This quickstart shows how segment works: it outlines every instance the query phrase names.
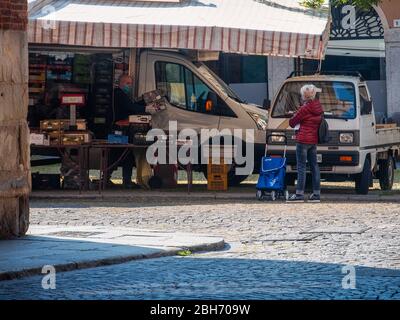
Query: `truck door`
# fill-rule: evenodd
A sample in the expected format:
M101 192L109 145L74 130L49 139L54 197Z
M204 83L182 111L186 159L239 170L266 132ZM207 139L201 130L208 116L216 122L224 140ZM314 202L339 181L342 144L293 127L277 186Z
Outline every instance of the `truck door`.
M195 67L188 61L184 57L180 58L175 54L147 52L146 65L146 91L151 91L157 89L162 90L166 95L168 99L167 109L155 116L163 118L156 122L162 124L161 129L167 130L169 121L178 121L178 131L186 128L190 128L200 132L201 129L214 128L218 128L219 118L216 108L209 109L206 103L208 98L213 91L205 79L202 79L201 75L195 71Z
M376 124L374 112L371 99L367 87L364 85L360 85L359 88L360 112L360 130L361 128L360 143L361 147L366 147L375 146L377 142L376 137Z

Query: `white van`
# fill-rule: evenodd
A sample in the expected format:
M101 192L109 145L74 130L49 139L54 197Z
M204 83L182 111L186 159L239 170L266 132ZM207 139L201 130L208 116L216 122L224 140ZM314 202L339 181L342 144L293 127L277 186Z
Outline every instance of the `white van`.
M267 134L285 135L288 140L288 184L294 184L296 176L295 132L289 125L289 119L301 104L300 89L304 84L313 84L322 89L319 98L324 110L326 119L329 125L329 141L318 146L318 158L322 178L328 181L355 181L356 193L367 194L374 178L379 179L380 185L383 190L390 190L393 185L396 163L395 159L399 156L400 146L400 128L393 124L377 124L372 101L366 82L362 78L355 76L325 75L313 75L289 78L282 85L271 106ZM268 150L271 155L277 155L283 153L282 137L270 137Z
M235 92L216 75L202 62L192 61L188 56L178 52L155 50L145 50L139 55L138 68L136 75L136 83L138 87L138 96L157 89L162 90L166 95L168 99L167 109L154 116L163 117L163 121L156 122L166 124L170 121L178 121L178 131L187 128L192 128L200 133L200 129L245 129L254 129L255 147L255 172L258 172L261 159L264 152L266 137L267 113L266 109L242 101ZM236 176L232 167L229 176L230 185L238 184L248 176ZM205 172L206 167L200 166L194 170ZM161 127L160 129L167 130L168 128Z

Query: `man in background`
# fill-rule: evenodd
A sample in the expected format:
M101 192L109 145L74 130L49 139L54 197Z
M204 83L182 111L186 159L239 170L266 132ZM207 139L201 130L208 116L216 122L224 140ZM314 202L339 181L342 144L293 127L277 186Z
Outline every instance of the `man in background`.
M145 106L144 102L136 101L132 98L134 79L130 76L125 74L119 78L119 86L114 89L114 115L115 113L114 123L125 132L123 134L128 134L129 128L129 115L135 115L145 114ZM119 163L116 163L122 154L121 151L116 149L111 151L110 158L111 164L117 164L109 171L109 181L110 181L112 173L118 166L122 166L123 183L123 187L127 189L137 188L138 186L132 182L132 178L133 168L135 164L135 157L131 149L124 159Z
M120 77L119 82L119 86L114 89L114 98L115 118L115 122L124 121L128 121L130 115L141 114L145 114L145 104L142 102L134 101L132 97L133 95L133 78L130 76L125 74Z

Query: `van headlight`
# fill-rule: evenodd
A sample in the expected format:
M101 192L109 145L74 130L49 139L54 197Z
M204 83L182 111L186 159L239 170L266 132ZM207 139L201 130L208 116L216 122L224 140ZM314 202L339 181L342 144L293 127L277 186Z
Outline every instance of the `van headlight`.
M267 119L262 116L258 114L254 113L248 112L249 116L254 120L256 124L258 129L263 131L267 130Z
M345 144L352 144L354 141L354 134L352 133L341 133L340 136L340 140L339 138L340 143Z

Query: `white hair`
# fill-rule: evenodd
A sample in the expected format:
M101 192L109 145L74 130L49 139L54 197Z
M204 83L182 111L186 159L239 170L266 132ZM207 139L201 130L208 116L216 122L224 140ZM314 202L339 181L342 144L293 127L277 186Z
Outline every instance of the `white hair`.
M304 85L301 89L300 92L303 100L311 100L315 99L317 93L321 92L323 91L315 86L316 85L310 84L306 84L308 85Z

